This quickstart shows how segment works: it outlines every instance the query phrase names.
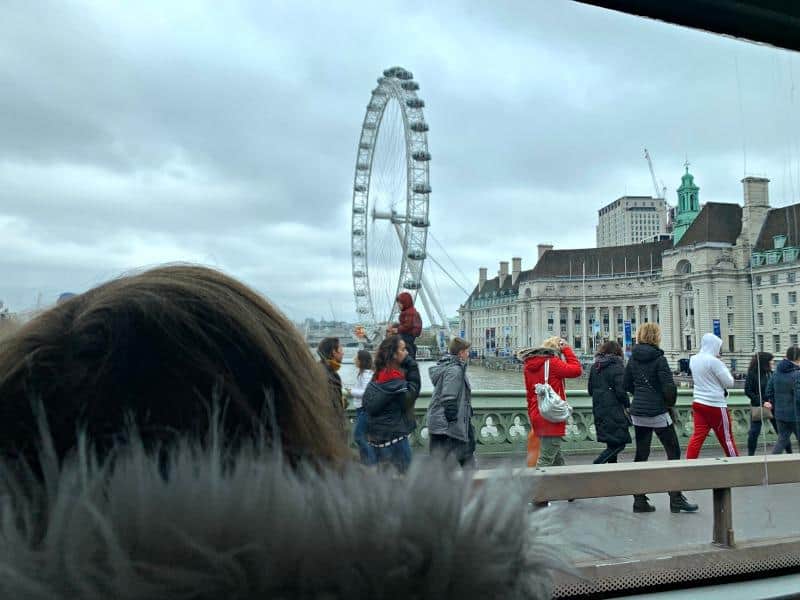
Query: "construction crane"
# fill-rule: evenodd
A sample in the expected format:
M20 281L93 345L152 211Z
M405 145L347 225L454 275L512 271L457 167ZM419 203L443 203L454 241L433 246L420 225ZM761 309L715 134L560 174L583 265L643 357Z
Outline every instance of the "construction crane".
M666 199L666 194L667 190L666 185L665 187L662 180L661 185L661 191L659 188L653 166L651 158L647 149L644 147L644 155L647 161L649 168L655 193L656 198Z

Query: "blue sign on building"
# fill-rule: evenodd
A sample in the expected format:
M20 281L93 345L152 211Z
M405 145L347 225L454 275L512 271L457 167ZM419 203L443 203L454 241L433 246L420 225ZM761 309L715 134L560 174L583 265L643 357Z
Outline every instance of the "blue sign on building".
M631 321L627 320L624 323L624 350L626 358L630 357L632 345L632 330Z
M720 319L712 319L713 332L715 336L721 338L721 332Z

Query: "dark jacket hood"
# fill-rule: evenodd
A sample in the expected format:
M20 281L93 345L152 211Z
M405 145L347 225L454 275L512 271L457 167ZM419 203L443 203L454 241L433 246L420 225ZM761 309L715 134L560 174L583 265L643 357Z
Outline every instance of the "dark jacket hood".
M551 568L565 568L561 553L553 545L559 534L553 521L529 518L526 506L531 491L509 477L475 488L468 473L456 479L435 461L415 461L404 479L352 466L339 471L288 467L277 451L246 446L233 453L217 444L208 449L183 439L168 455L169 480L162 476L163 464L135 443L118 455L113 469L91 464L88 460L68 459L61 467L45 458L46 484L32 489L33 502L12 482L4 465L0 493L5 515L0 522L0 597L30 600L96 600L114 598L137 600L191 598L197 600L319 598L334 600L357 598L476 598L543 599L551 597Z
M434 385L437 385L439 380L442 378L446 370L456 366L462 369L466 369L466 364L459 359L458 356L450 354L446 354L439 359L436 365L429 368L429 373L431 381Z
M623 365L622 357L614 354L598 354L595 359L594 366L598 372L612 364L616 364Z
M396 300L401 306L403 310L413 307L413 300L411 294L407 292L402 292L396 296Z
M631 357L641 363L651 362L664 355L664 351L657 347L647 344L637 344L633 346L631 353Z
M783 358L778 364L776 368L776 371L784 373L800 369L800 367L787 359Z
M391 379L382 383L378 383L373 379L367 386L373 386L385 394L391 394L403 392L404 393L407 389L407 382L405 379L395 378L396 379Z

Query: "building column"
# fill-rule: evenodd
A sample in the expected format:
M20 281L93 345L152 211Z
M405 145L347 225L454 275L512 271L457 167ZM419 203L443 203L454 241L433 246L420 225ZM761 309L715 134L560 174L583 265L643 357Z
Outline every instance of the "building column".
M681 332L681 327L682 295L675 293L677 294L673 294L672 316L673 322L673 339L675 340L674 344L675 350L679 351L683 350L683 340Z
M574 327L573 320L573 309L571 305L567 307L567 319L566 328L567 340L570 346L574 347L573 331Z
M608 305L609 323L609 333L608 335L610 340L616 340L616 321L614 313L614 305Z

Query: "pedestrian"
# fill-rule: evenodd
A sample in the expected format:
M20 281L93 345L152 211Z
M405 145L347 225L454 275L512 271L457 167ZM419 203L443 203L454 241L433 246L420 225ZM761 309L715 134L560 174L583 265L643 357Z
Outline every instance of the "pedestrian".
M778 426L772 411L763 404L767 402L766 393L768 383L773 373L774 355L768 352L757 352L752 358L747 373L745 383L745 393L750 400L751 410L750 427L748 433L748 456L755 455L763 421L768 418L772 423L777 435ZM791 453L791 444L786 449L786 453Z
M566 401L564 379L580 377L582 370L581 365L567 341L558 337L550 337L543 342L541 347L521 351L518 355L524 362L523 372L527 399L529 419L536 434L540 440L540 452L536 467L559 466L565 464L561 448L562 437L566 434L566 421L555 423L547 420L540 414L535 385L545 383L545 367L547 363L549 372L547 382L558 396Z
M730 413L727 405L728 389L734 386L733 376L719 357L722 340L712 333L705 333L702 338L700 351L689 359L693 383L693 400L692 409L694 430L687 447L687 459L698 458L703 444L710 431L713 430L726 456L739 456L732 432Z
M766 392L767 402L763 407L772 409L778 425L778 440L771 454L779 454L790 447L790 438L793 433L800 443L800 348L792 346L787 349L786 358L779 363L773 376L769 381Z
M38 472L42 417L48 422L55 455L60 462L77 450L79 437L84 435L99 460L119 450L131 425L147 449L169 448L185 435L208 436L210 416L218 406L221 432L227 443L244 443L247 439L274 440L292 464L303 458L333 462L344 460L349 451L333 425L333 414L324 374L314 361L296 327L265 298L238 281L219 271L196 265L166 265L117 278L68 299L39 314L3 341L0 359L0 455L16 463L25 462Z
M363 396L363 406L367 413L367 439L374 449L377 463L385 467L391 465L401 473L405 473L412 459L409 436L416 428L414 406L420 390L420 375L416 361L409 355L403 339L398 335L391 335L382 341L375 355L374 364L375 373Z
M343 393L343 385L339 374L344 354L339 338L335 337L326 337L319 342L317 352L322 366L327 378L330 401L335 413L335 425L340 431L341 435L346 436L346 400Z
M407 292L402 292L396 296L396 302L400 311L399 314L399 322L392 325L388 333L398 335L404 340L406 348L413 360L416 360L416 339L421 335L422 329L422 323L421 316L414 306L411 294Z
M661 336L660 327L655 323L649 322L642 325L637 332L637 343L633 346L630 358L625 368L624 381L625 389L632 397L630 412L634 427L636 447L634 462L646 462L649 458L653 433L655 433L664 448L668 460L680 460L681 450L670 408L674 406L677 398L677 389L674 383L673 376L663 352L659 347ZM698 506L689 502L681 491L670 491L670 511L674 513L696 511ZM645 494L634 495L633 512L652 512L656 510Z
M373 377L372 364L372 355L368 350L360 349L357 354L355 361L358 371L355 384L350 390L350 394L353 400L353 407L356 412L356 420L353 434L354 440L358 448L361 462L366 465L372 465L376 463L374 449L368 443L366 433L368 416L362 404L363 396L367 386Z
M431 455L437 455L446 460L456 460L461 467L474 467L475 433L471 420L473 413L471 401L471 385L466 371L469 353L470 343L459 337L455 337L449 344L448 353L429 369L430 379L434 386L430 403L427 420L429 436L429 447Z
M629 429L630 425L628 412L629 400L624 385L623 349L616 341L608 341L601 345L589 375L588 392L591 397L597 441L605 443L607 448L594 460L594 464L617 463L619 454L631 440Z

